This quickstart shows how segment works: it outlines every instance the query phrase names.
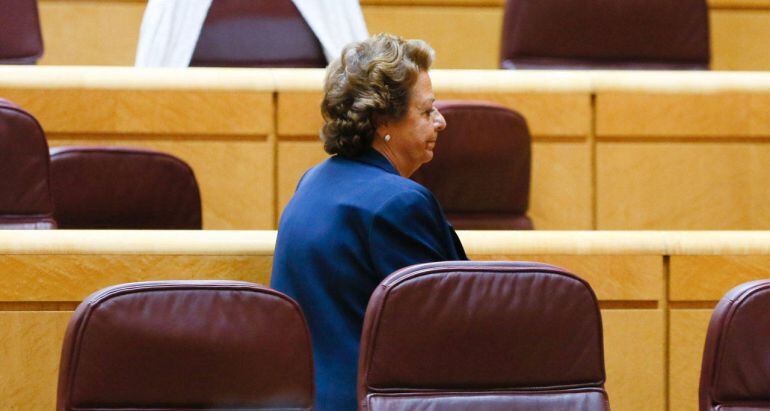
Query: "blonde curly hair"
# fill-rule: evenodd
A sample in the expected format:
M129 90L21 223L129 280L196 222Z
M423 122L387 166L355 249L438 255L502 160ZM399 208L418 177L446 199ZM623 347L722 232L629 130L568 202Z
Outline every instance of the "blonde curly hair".
M321 110L325 123L320 134L326 153L354 157L361 154L372 144L378 121L397 120L405 115L409 105L410 91L417 79L420 71L427 71L432 63L435 55L434 50L423 40L406 40L390 34L383 33L345 47L340 58L332 61L327 68Z

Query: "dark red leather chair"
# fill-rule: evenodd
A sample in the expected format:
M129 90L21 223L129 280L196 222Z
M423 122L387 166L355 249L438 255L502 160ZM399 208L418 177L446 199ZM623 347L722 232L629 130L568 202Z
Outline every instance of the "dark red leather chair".
M612 1L589 0L506 0L501 47L501 67L512 69L708 69L710 57L708 9L706 0L634 0Z
M0 0L0 64L35 64L43 52L43 43L38 12L37 0Z
M200 192L193 171L185 162L171 155L154 151L141 149L96 147L58 147L51 149L51 190L56 210L55 216L60 228L85 229L200 229L202 225Z
M587 282L561 269L543 264L518 262L468 262L431 263L407 267L387 277L375 291L368 305L363 328L358 377L358 398L361 410L443 410L450 411L545 410L554 411L609 410L608 399L603 387L605 379L601 318L596 297Z
M230 281L169 281L124 284L106 288L91 295L80 304L71 319L64 338L59 375L57 410L64 411L150 409L155 410L202 409L311 410L314 400L312 357L309 332L300 308L293 300L278 292L249 283Z
M54 211L49 185L49 165L48 148L44 132L37 120L30 114L9 100L0 99L0 229L49 229L56 228L56 223L53 217Z
M526 121L519 113L495 104L475 101L445 101L435 103L436 108L445 116L447 128L440 133L433 160L416 171L412 178L432 191L442 206L450 222L458 229L533 229L533 224L528 214L531 159L531 138Z
M213 0L206 19L189 66L232 67L326 67L326 61L321 44L291 0Z
M770 337L770 280L761 280L746 283L733 288L721 299L712 315L708 329L703 356L700 384L700 411L725 410L730 411L770 410Z

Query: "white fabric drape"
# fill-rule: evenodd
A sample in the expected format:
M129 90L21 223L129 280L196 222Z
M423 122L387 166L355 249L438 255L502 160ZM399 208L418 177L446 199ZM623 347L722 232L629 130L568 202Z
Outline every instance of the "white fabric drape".
M201 29L211 4L213 0L149 0L143 16L135 63L136 67L185 67L189 66Z
M322 45L327 61L331 61L339 57L344 46L353 41L361 41L368 37L368 33L362 11L358 0L292 0Z
M185 67L189 66L200 32L211 4L213 0L149 0L142 21L135 63L136 67ZM339 56L343 47L350 42L364 40L368 35L364 19L358 0L292 0L297 8L319 40L323 48L326 58L330 61Z

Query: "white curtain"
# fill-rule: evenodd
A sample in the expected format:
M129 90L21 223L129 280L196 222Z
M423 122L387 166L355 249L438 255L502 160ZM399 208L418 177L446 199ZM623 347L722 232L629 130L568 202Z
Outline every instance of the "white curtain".
M331 61L339 57L344 46L351 42L364 40L368 37L368 33L362 11L358 0L292 0L322 45L327 61Z
M149 0L142 21L135 63L136 67L185 67L189 66L200 32L211 4L213 0ZM358 0L292 0L321 43L327 60L331 61L339 56L343 47L350 42L364 40L368 35L364 19Z
M200 32L212 0L149 0L144 13L141 27L135 63L136 67L185 67L189 66Z

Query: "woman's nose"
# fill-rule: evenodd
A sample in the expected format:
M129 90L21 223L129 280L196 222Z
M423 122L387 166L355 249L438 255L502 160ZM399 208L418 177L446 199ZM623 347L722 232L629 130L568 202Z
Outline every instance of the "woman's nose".
M437 131L441 131L445 129L447 124L445 119L438 109L436 109L436 115L434 120Z

